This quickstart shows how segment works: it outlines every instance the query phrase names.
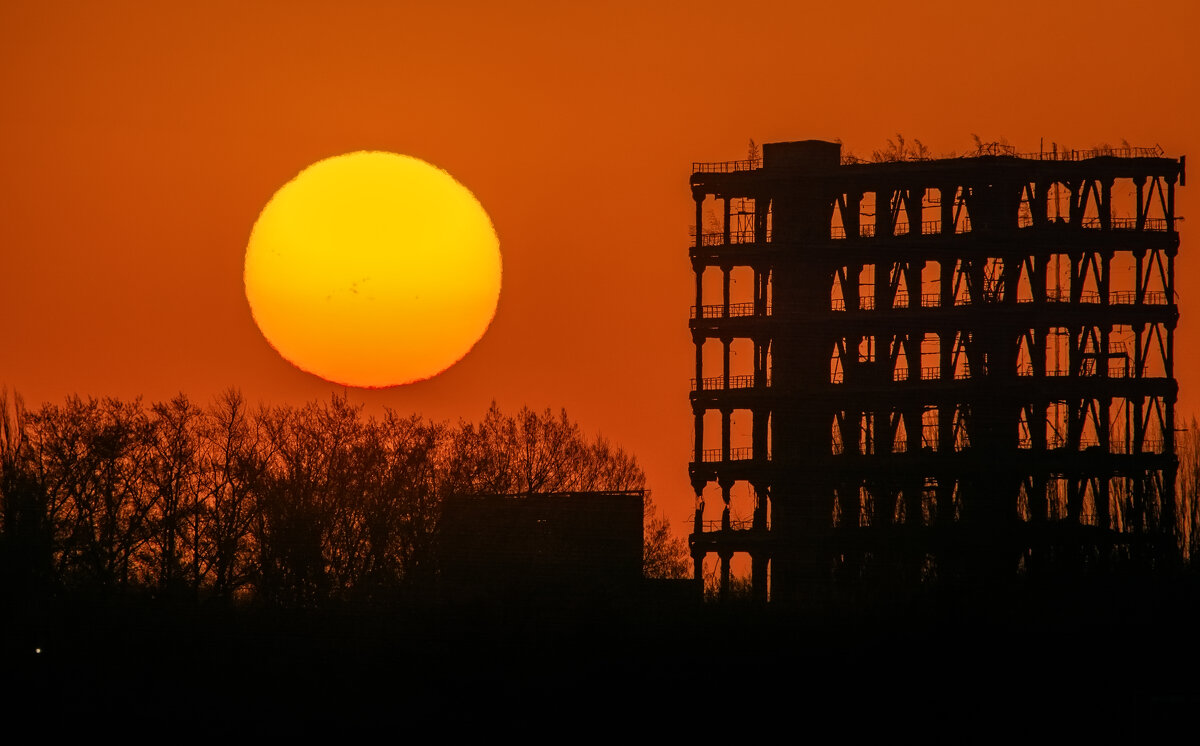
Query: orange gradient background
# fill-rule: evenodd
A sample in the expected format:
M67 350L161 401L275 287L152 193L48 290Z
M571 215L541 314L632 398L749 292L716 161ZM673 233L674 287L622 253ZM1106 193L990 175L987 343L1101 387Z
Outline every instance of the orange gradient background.
M261 339L242 290L242 261L252 225L273 192L308 164L339 153L374 149L409 154L445 168L476 195L494 222L504 253L504 290L490 331L465 359L435 379L396 389L349 392L371 412L386 406L440 420L479 419L494 398L504 409L562 407L591 434L598 432L638 454L658 502L685 536L693 500L686 473L693 433L688 395L694 353L686 322L694 288L687 251L694 208L688 185L691 161L745 158L748 140L841 139L856 155L868 155L899 132L939 153L970 150L973 134L1036 151L1040 138L1080 148L1123 140L1200 158L1200 13L1195 2L965 3L738 3L699 0L683 3L490 3L294 2L254 8L240 2L3 3L0 7L0 299L0 383L34 403L75 393L165 399L182 390L201 404L233 385L255 403L302 402L343 390L289 365ZM1200 409L1200 212L1192 215L1199 181L1178 191L1177 213L1186 217L1176 275L1182 316L1176 341L1181 420Z

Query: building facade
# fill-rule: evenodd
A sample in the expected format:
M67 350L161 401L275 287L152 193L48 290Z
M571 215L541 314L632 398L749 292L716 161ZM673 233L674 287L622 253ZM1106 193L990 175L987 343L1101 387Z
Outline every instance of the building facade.
M728 591L736 554L745 553L754 596L799 601L848 583L916 584L1005 577L1064 563L1102 564L1161 551L1174 540L1175 426L1174 332L1178 315L1173 263L1179 246L1174 190L1185 182L1185 159L1137 148L1019 154L998 146L967 157L868 163L843 158L839 143L804 141L766 144L759 160L694 164L691 182L697 228L690 253L696 286L690 328L697 349L691 399L695 420L695 452L689 469L697 503L690 544L698 580L706 557L717 555L721 590Z

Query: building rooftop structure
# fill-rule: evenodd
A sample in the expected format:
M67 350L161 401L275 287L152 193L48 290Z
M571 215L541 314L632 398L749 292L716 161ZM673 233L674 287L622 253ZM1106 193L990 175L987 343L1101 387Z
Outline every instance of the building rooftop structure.
M1174 261L1179 245L1174 189L1185 184L1185 163L1154 149L1131 148L1018 154L1000 145L963 157L868 163L842 158L840 143L809 141L764 144L761 159L693 165L695 302L689 323L697 354L690 398L695 418L695 452L689 469L697 503L690 544L698 580L707 554L718 555L722 590L728 590L733 555L748 554L754 596L799 601L849 583L893 587L1006 577L1048 566L1090 567L1165 551L1175 541L1174 332L1178 316ZM714 488L721 492L719 519L704 508Z

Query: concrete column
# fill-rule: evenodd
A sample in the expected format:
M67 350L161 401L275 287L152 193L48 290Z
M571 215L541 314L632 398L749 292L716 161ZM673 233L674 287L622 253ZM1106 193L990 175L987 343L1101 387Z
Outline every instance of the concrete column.
M1145 249L1138 249L1134 251L1135 265L1135 303L1140 306L1145 302L1144 292L1144 277ZM1144 224L1144 215L1139 217L1139 229Z
M762 409L757 408L752 411L752 432L753 456L755 460L760 460L765 461L768 457L768 438L767 438L769 418L768 412Z
M731 292L730 288L731 278L731 266L722 266L723 279L723 306L722 315L724 319L730 317L730 298Z
M1086 267L1084 255L1078 251L1073 251L1068 255L1070 260L1069 296L1070 302L1074 304L1080 303L1083 290L1084 281L1086 274Z
M861 229L860 226L860 216L862 193L859 192L846 193L846 209L843 214L843 225L846 232L847 239L853 240L860 238Z
M1110 230L1112 214L1111 209L1111 194L1114 178L1105 178L1100 180L1101 191L1100 192L1099 203L1097 206L1102 230Z
M731 491L732 483L723 480L720 484L724 506L722 516L722 530L731 530Z
M703 523L704 501L702 495L703 485L694 484L695 496L695 510L694 514L692 555L693 559L693 578L703 596L703 561L705 554L699 547L698 541L703 533Z
M731 410L723 408L721 411L722 419L722 441L721 445L722 453L722 461L726 461L730 460L731 416Z
M1033 223L1033 227L1038 228L1044 227L1048 221L1048 192L1050 187L1049 183L1043 180L1035 183L1033 189L1033 198L1030 206Z
M753 307L755 316L763 315L765 308L765 295L763 291L762 273L756 266L753 270Z
M875 191L875 234L877 238L893 235L893 224L891 212L891 204L894 193L892 189L884 189Z
M913 235L921 235L923 232L923 213L922 204L925 192L925 188L914 188L909 190L906 202L907 215L910 226L910 233Z
M955 232L955 225L954 214L957 189L956 184L939 187L941 212L941 232L944 234L951 234Z
M1167 184L1167 211L1166 215L1167 231L1172 232L1176 229L1174 228L1175 208L1175 178L1173 176L1166 178Z
M1111 302L1110 298L1111 278L1111 265L1114 255L1113 250L1106 250L1100 253L1101 263L1101 275L1099 279L1098 288L1101 304L1107 307ZM1106 325L1106 334L1109 327Z
M939 287L940 299L939 303L942 308L948 308L953 306L954 302L954 280L956 263L956 259L952 257L943 257L939 262L939 272L940 278Z
M723 389L730 389L731 348L732 338L727 337L723 337L721 341L723 349L723 367L722 371L723 379Z
M762 532L767 530L769 490L762 482L757 482L752 484L755 495L755 502L753 518L753 528Z
M731 242L730 207L730 197L723 197L723 241L724 245L729 246Z
M1072 182L1066 184L1070 192L1069 199L1069 224L1076 227L1081 227L1084 212L1083 207L1083 200L1086 195L1086 182Z
M1136 229L1140 231L1144 230L1146 213L1145 204L1145 196L1144 191L1146 177L1143 175L1137 175L1133 180L1136 187Z
M751 559L752 565L752 574L751 578L753 598L758 604L768 603L768 569L769 571L768 558L761 552L754 552Z

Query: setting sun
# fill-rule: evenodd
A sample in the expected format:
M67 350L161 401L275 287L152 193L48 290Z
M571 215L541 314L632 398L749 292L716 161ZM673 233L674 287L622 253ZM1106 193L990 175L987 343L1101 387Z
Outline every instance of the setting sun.
M247 298L260 331L280 355L301 369L340 384L376 388L405 384L435 376L462 359L486 331L497 306L501 280L499 242L487 213L469 190L444 171L417 158L385 152L356 152L329 158L309 166L275 193L253 227L246 254L244 278Z

